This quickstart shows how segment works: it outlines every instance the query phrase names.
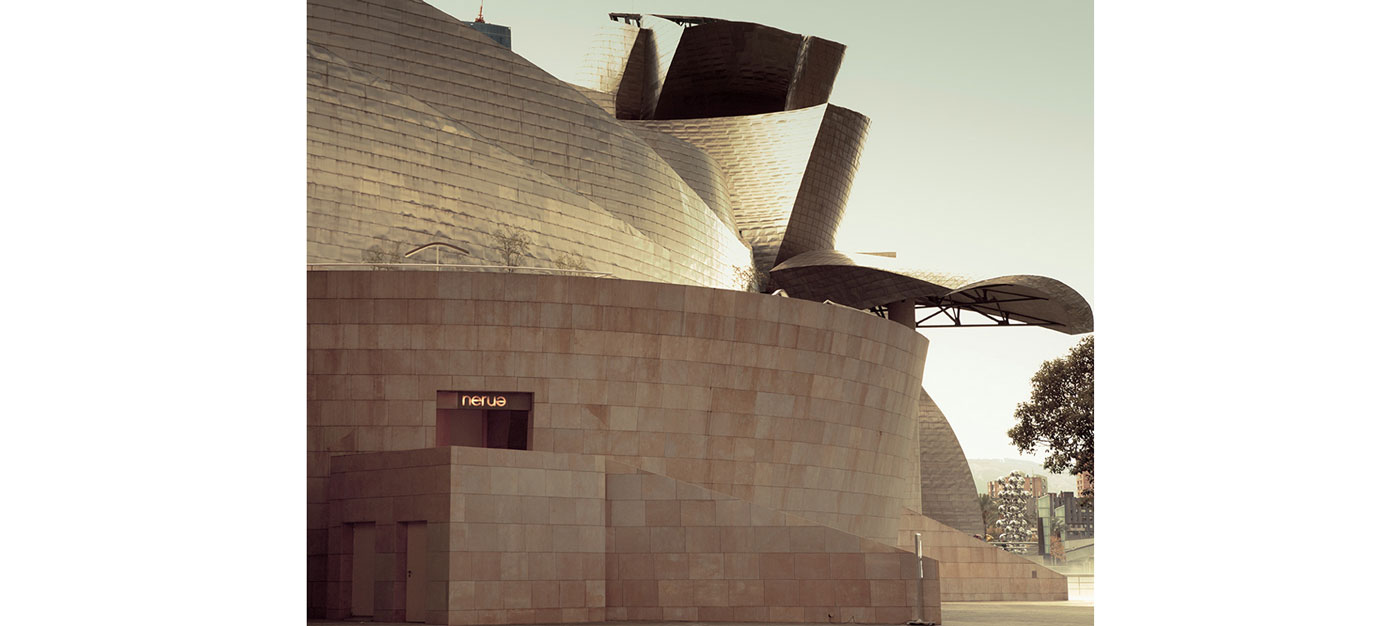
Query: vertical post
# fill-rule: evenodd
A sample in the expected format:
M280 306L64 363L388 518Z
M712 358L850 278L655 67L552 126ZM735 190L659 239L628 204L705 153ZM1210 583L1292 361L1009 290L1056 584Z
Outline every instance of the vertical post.
M911 328L916 328L914 299L910 298L888 303L888 319L896 322Z
M922 611L924 604L924 572L922 560L922 550L921 533L914 533L914 539L915 553L917 565L917 577L916 604L911 624L921 624L925 623L922 619Z

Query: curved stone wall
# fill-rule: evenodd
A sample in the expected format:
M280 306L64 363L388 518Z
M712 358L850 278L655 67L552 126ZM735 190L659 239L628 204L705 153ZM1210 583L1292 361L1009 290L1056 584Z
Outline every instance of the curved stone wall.
M666 252L642 265L668 265L681 283L732 286L735 267L749 264L747 248L655 151L578 91L428 4L406 0L369 0L351 4L322 0L308 1L308 40L354 68L382 81L385 89L421 103L457 131L467 131L542 173L524 181L485 176L483 185L453 191L469 203L482 197L530 194L540 216L569 200L535 192L537 186L566 188L631 226ZM452 176L489 173L469 159L466 168L448 168L435 162L403 173L393 156L362 149L388 180L347 175L332 169L327 177L308 181L328 187L327 194L368 193L367 203L376 204L375 192L384 184L404 180L408 203L416 193L446 189ZM338 97L336 104L351 112L328 123L349 127L363 123L353 113L361 98L353 92ZM325 241L313 230L309 246L344 247L343 240ZM369 127L366 132L391 144L384 129ZM338 232L373 237L376 231L348 228ZM357 147L334 145L329 150L340 153ZM595 236L612 237L593 226ZM653 279L674 280L660 274Z
M533 450L610 455L619 461L891 545L895 542L909 477L915 470L916 411L927 340L903 326L860 312L816 303L751 293L610 279L461 272L383 272L309 271L308 331L309 381L308 438L311 529L324 528L324 513L318 513L329 454L337 452L397 450L431 447L435 441L437 390L517 391L534 393Z

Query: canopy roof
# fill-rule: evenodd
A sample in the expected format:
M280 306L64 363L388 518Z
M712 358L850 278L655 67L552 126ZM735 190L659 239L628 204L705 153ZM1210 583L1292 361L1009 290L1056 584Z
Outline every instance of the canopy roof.
M1013 275L984 278L973 278L950 273L901 267L892 259L875 255L846 253L834 250L819 250L799 254L774 267L770 274L773 282L793 297L819 301L829 300L846 306L884 313L890 304L912 299L918 311L917 327L947 326L1024 325L1042 326L1072 335L1093 331L1093 312L1086 300L1072 288L1054 279L1031 275Z

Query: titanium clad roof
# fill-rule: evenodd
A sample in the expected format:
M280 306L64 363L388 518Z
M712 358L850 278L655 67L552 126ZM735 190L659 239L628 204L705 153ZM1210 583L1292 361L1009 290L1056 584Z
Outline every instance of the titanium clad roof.
M662 132L639 126L632 126L631 130L650 145L685 180L737 237L738 232L731 207L729 183L720 164L705 151L690 143Z
M795 201L774 262L779 263L804 252L834 248L836 233L843 218L850 191L853 186L870 120L862 114L834 105L827 106Z
M309 262L363 262L367 250L389 251L396 257L422 242L444 239L457 242L481 255L467 262L496 264L491 233L506 228L519 228L534 239L530 253L540 265L551 266L569 256L583 260L589 269L642 279L684 283L691 274L671 261L669 253L637 230L531 166L421 102L395 91L389 84L355 68L324 49L308 43L307 74L308 258ZM597 245L601 236L608 245Z
M614 94L591 89L578 85L571 85L596 105L601 108L610 115L615 115L615 111Z
M308 2L308 40L354 67L383 81L394 91L427 105L456 129L465 129L520 159L559 185L587 199L637 230L657 245L658 257L640 265L674 267L673 278L655 279L723 287L736 286L735 267L748 267L751 257L747 246L658 153L583 94L430 5L410 0L369 0L353 3L313 0ZM417 193L440 192L442 182L429 175L402 183ZM495 195L514 183L493 179L486 187L468 189L469 193ZM599 223L590 229L601 248L610 245L613 231ZM370 185L379 181L337 181L342 189ZM534 205L542 217L554 209L547 201ZM367 235L381 239L388 234L377 230ZM424 241L404 241L410 248ZM462 172L443 172L442 176L455 176ZM467 158L469 171L478 166Z
M638 27L620 22L608 21L600 27L583 59L583 65L579 72L578 85L588 89L613 94L618 90L636 39L640 31Z
M582 85L616 95L618 119L685 119L759 114L806 108L827 103L844 55L845 45L830 40L793 33L759 24L716 19L634 14L610 14L627 18L606 23L585 58ZM640 109L634 108L640 84Z
M828 104L805 109L748 116L677 120L638 120L627 124L660 131L700 147L720 164L729 180L734 219L745 241L752 245L756 270L765 272L783 259L781 252L792 254L832 247L858 163L868 119L858 113Z
M681 25L670 19L646 14L639 19L643 28L651 34L650 46L646 53L654 56L654 64L645 66L650 70L647 77L647 91L645 96L643 113L640 119L652 119L675 53L685 29Z
M718 21L689 27L684 31L669 68L655 113L655 119L677 119L759 114L785 110L789 85L804 41L800 35L752 23Z
M886 257L823 250L802 253L771 269L771 277L776 285L786 290L790 296L819 301L829 300L854 308L867 309L910 298L925 306L957 305L964 309L1006 313L1012 319L1027 323L1038 323L1067 334L1078 334L1093 331L1093 315L1088 303L1073 289L1051 278L1027 275L1015 275L975 279L954 274L904 268ZM989 289L1001 302L995 305L978 304Z
M831 93L844 56L845 46L839 43L812 36L804 38L787 96L786 109L791 110L809 107L828 102Z
M921 511L923 515L969 534L981 535L985 532L975 481L956 435L944 414L925 390L921 390L919 405L919 463L921 478Z

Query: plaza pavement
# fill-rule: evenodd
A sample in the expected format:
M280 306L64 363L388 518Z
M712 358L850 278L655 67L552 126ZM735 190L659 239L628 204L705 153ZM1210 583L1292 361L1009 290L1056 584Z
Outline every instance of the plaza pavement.
M1001 625L1006 626L1091 626L1094 622L1094 605L1089 602L943 602L942 606L943 626ZM731 626L730 623L686 622L629 622L615 622L619 626L676 626L681 623L696 626ZM308 624L335 624L358 623L353 620L338 621L324 620L312 620ZM380 626L413 626L417 625L365 621L360 623L373 624ZM749 623L749 626L796 626L792 624Z

